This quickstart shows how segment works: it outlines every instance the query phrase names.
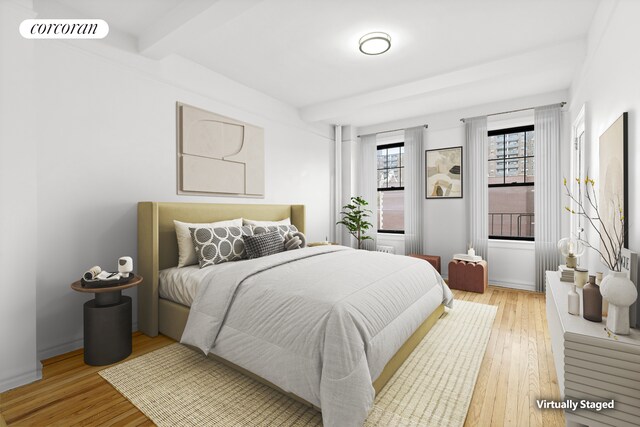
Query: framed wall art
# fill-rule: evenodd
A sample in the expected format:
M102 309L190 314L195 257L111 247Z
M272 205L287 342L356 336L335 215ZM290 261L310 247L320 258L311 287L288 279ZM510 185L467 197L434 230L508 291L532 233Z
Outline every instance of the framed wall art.
M237 196L244 197L264 197L264 130L259 127L181 103L177 103L177 194L187 195Z
M629 243L627 218L629 218L628 206L628 114L626 111L599 137L599 206L600 214L606 230L614 230L614 221L617 227L621 213L624 217L624 247L628 247Z
M463 172L462 155L462 146L426 150L425 155L426 198L427 199L463 198L463 183L462 176Z

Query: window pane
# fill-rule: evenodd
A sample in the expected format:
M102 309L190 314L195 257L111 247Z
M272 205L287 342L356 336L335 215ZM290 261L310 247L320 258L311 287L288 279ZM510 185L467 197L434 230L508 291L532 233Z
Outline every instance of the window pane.
M378 170L378 188L386 188L387 186L387 170Z
M397 190L395 191L390 191L378 192L378 229L381 230L404 231L404 190Z
M488 162L489 184L502 184L504 181L503 175L504 175L504 161L497 161L493 160Z
M400 166L400 147L395 147L397 148L392 148L388 149L388 166L386 167L392 168L396 168Z
M378 169L382 169L387 167L387 149L377 150L377 167Z
M388 172L388 186L389 188L394 187L399 187L401 186L400 177L400 171L399 167L394 169L389 169Z
M404 146L400 147L400 166L403 167L404 167Z
M535 138L535 131L528 131L530 132L526 132L526 147L527 155L529 156L533 156L534 154Z
M513 182L524 183L524 159L512 159L504 161L504 165L505 183L515 183Z
M517 187L489 187L489 235L493 237L534 237L534 197L533 186L519 186Z
M534 182L535 180L534 178L535 174L534 172L535 158L531 157L529 159L529 156L526 160L526 182Z
M521 132L522 133L517 133L509 134L505 135L505 157L518 157L524 155L525 133Z
M502 156L503 146L504 135L493 136L489 137L489 159L495 159ZM498 154L498 150L500 150L500 155Z

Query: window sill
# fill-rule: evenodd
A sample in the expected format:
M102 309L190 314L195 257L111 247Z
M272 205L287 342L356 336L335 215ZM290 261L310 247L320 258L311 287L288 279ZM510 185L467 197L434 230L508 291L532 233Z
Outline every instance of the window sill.
M489 248L501 248L508 249L533 250L535 245L535 241L519 240L513 240L493 239L489 239L488 244Z
M394 233L377 233L377 238L378 240L397 241L404 241L404 234Z

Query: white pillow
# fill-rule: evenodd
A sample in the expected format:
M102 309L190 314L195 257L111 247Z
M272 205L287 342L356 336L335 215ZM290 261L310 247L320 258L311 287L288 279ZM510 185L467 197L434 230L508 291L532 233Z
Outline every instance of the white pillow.
M268 226L287 225L291 225L291 223L290 218L286 218L278 221L264 221L256 220L244 219L243 217L243 225L258 226Z
M198 259L194 248L194 244L191 236L189 228L198 228L205 227L209 228L228 227L241 227L243 221L241 217L237 219L208 223L187 223L174 220L174 224L176 232L178 247L178 263L177 267L184 267L189 265L198 264Z

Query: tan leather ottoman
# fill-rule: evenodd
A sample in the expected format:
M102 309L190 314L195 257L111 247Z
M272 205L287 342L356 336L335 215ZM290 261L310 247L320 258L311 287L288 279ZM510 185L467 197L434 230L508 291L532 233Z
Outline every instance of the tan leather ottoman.
M451 260L448 266L448 284L450 288L455 289L480 293L484 293L488 285L488 266L485 260L475 263L456 260Z
M438 273L441 273L441 257L439 256L426 255L416 254L409 254L409 256L422 259L431 263Z

